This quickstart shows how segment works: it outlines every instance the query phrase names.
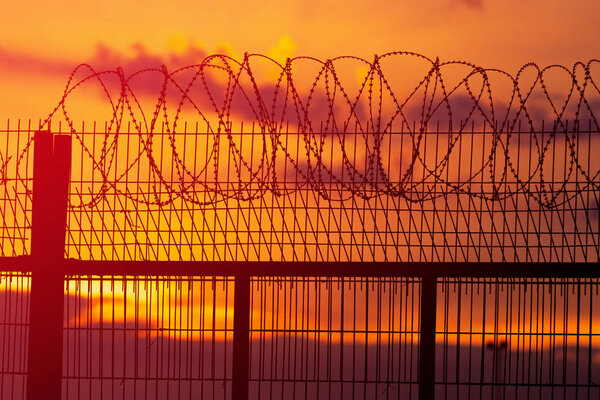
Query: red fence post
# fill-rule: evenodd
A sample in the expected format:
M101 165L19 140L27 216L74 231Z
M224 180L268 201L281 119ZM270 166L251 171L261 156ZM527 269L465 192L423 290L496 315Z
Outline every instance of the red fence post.
M249 396L249 390L248 386L249 380L249 344L250 306L250 293L251 287L250 278L247 273L238 273L235 278L234 297L234 325L233 348L232 385L232 400L247 400Z
M34 137L34 163L31 256L33 261L30 300L27 393L27 400L60 400L61 395L63 334L64 280L63 266L69 179L71 160L71 138L67 135L52 135L51 133L37 131Z
M437 278L434 273L424 272L421 280L420 319L419 361L419 400L425 400L434 399L435 393L435 348L436 344L435 339L437 298Z

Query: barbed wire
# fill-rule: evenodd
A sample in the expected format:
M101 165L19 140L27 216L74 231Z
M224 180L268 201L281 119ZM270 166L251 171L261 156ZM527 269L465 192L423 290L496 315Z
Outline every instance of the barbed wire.
M166 67L142 69L126 77L122 69L98 71L86 63L76 67L68 78L62 97L41 125L41 129L50 129L52 119L63 119L93 165L90 175L101 174L101 185L82 206L93 206L112 191L148 205L166 205L179 198L203 206L228 199L247 202L268 194L282 195L309 188L328 201L341 201L354 197L369 199L380 196L394 196L413 202L424 202L456 193L496 201L521 194L545 207L557 207L585 191L600 190L599 170L591 170L578 157L577 134L584 123L589 134L600 132L595 106L600 105L600 89L593 77L594 68L600 67L600 60L574 64L571 69L557 64L543 68L533 63L526 64L513 75L499 69L481 67L465 61L456 60L443 62L413 52L394 52L375 57L371 62L357 57L343 56L323 61L308 57L288 58L284 65L261 54L246 54L241 62L225 55L212 55L195 64L169 72ZM69 101L77 91L90 84L99 88L111 110L100 150L92 149L86 142L85 133L76 129ZM459 181L448 180L449 161L461 138L475 122L484 123L492 140L484 156L485 162ZM181 132L182 118L190 112L205 124L212 141L203 165L193 168L186 164L176 137ZM385 148L398 124L410 140L411 155L398 179L390 179ZM234 123L237 119L253 122L262 138L262 155L248 155L235 138ZM553 140L564 139L568 150L564 180L546 179L545 163ZM149 166L149 179L154 191L141 197L119 186L143 159ZM124 133L138 135L141 150L128 165L117 172L117 144ZM525 174L510 149L515 133L531 134L530 157L538 157ZM433 129L439 131L440 122L447 127L446 148L432 164L425 156L425 135ZM416 83L402 80L403 70L385 64L404 59L416 60L425 64L425 73ZM172 176L161 168L160 154L153 146L156 134L167 134L174 168ZM237 178L220 184L219 160L221 146L226 147ZM364 73L358 84L349 83L342 78L345 62L357 64ZM257 62L265 62L277 71L275 78L264 83L257 76ZM302 156L288 148L284 139L291 126L302 144ZM282 162L292 167L296 178L292 185L277 175ZM336 145L336 156L342 160L337 170L325 153L327 140ZM350 150L356 151L357 139L362 140L364 158L360 167ZM315 69L313 78L297 77L304 64ZM494 78L504 84L504 92L495 97ZM551 127L540 132L539 119L551 119ZM154 95L151 114L141 104ZM575 189L565 189L575 174L578 182ZM562 75L565 82L548 78L554 74ZM207 200L199 200L198 192L208 193ZM208 185L206 177L210 172L215 181ZM332 196L332 184L337 188L338 196ZM9 158L0 157L4 164L2 176ZM556 101L556 93L563 95L564 101ZM307 90L300 89L301 83L308 83ZM492 190L483 190L483 180ZM229 182L237 183L237 188L232 190Z

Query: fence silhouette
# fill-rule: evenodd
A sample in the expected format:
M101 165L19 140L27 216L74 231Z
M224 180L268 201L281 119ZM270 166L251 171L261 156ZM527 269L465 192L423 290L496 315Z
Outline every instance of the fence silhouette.
M126 78L122 70L99 72L82 65L73 72L58 106L44 122L10 125L0 134L2 229L1 397L12 398L437 398L597 397L600 393L600 327L597 262L600 258L599 159L594 156L600 130L594 113L600 94L592 76L597 61L568 68L526 66L515 76L461 62L441 63L413 53L393 53L368 62L351 57L331 60L293 59L283 66L261 56L246 56L241 63L223 56L209 57L200 64L169 73L166 68L140 71ZM109 119L103 125L75 123L71 101L90 84L107 99ZM424 77L404 92L386 61L408 59L425 63ZM363 77L354 86L343 79L345 61L360 63ZM299 88L302 63L317 66L307 88ZM256 60L267 63L270 80L260 79ZM198 123L180 123L195 116Z

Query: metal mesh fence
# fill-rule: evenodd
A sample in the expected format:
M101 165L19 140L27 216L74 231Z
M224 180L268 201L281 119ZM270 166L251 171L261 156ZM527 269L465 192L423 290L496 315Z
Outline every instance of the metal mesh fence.
M64 296L62 398L103 399L231 398L233 389L234 277L247 263L228 269L230 277L177 276L166 262L160 276L119 276L115 261L285 261L286 277L251 276L249 313L249 397L258 399L303 398L416 398L419 394L419 368L422 292L424 284L421 278L371 276L305 277L294 261L326 262L347 261L413 263L442 262L449 275L465 275L452 262L561 262L596 262L600 259L599 160L592 152L598 145L598 131L567 123L529 132L519 129L506 133L484 124L455 132L437 127L425 131L406 124L382 134L355 130L309 134L286 129L276 134L257 127L202 132L199 126L179 132L110 132L97 126L74 133L65 256L83 262L57 265L85 265L85 260L100 260L105 276L67 275ZM599 394L600 348L598 279L542 279L526 278L446 278L443 270L439 275L437 305L435 392L438 398L597 398ZM29 255L31 231L31 125L0 131L7 143L1 154L2 243L3 269L17 256ZM1 354L0 393L3 398L22 398L25 390L31 275L3 272L0 288L0 324Z
M536 132L520 130L520 125L510 132L500 132L485 123L454 131L436 126L424 131L406 124L383 134L353 130L307 134L286 129L275 133L253 126L227 129L217 133L197 126L177 132L134 133L130 131L114 134L95 127L75 133L66 250L66 256L87 260L292 261L553 262L590 262L599 260L600 222L598 211L598 176L600 165L592 150L600 144L590 125L564 124L543 128Z
M30 275L3 271L0 275L0 399L21 399L25 397L25 388L27 369L27 347L29 330L28 326L29 318L29 293L31 281Z
M458 399L575 398L592 399L600 396L600 281L596 279L479 279L467 278L455 279L445 278L438 285L437 355L436 372L436 393L439 398Z
M32 154L32 143L34 128L31 121L25 123L19 122L11 124L9 120L4 127L0 128L0 257L13 257L28 254L30 250L31 226L32 182L33 173L32 168L33 159Z
M68 277L66 284L65 317L64 324L63 399L162 399L231 398L231 384L233 319L233 281L224 277L195 277L177 278L149 277L141 278L119 277Z
M250 337L250 397L254 399L277 399L398 398L416 398L417 392L420 284L418 280L407 278L382 279L378 278L256 278L252 283Z
M600 171L597 87L594 83L596 60L567 67L526 64L516 75L462 61L443 61L404 51L375 56L373 62L345 56L322 61L305 57L286 60L285 66L261 55L245 55L242 62L218 55L175 71L149 68L125 77L121 70L96 72L84 64L72 71L61 99L39 128L68 135L35 134L32 123L9 123L0 132L0 268L0 359L0 398L44 398L97 399L247 398L258 399L377 399L433 397L448 399L600 398L600 303L598 274L593 267L600 259ZM108 123L75 126L79 107L72 108L74 93L90 85L100 89L109 108ZM33 190L33 147L36 151L35 194ZM278 78L262 76L266 65Z
M499 132L485 123L455 132L437 126L419 133L418 127L405 125L384 134L349 130L336 133L298 133L287 128L275 135L256 126L231 128L217 133L197 125L175 133L166 131L143 135L136 132L108 133L94 125L74 134L66 256L87 260L300 261L428 261L591 262L600 259L600 215L598 211L598 160L592 154L599 138L590 125L564 124L533 132L523 131ZM28 255L30 245L33 124L17 122L0 131L0 142L6 143L0 154L1 256Z
M119 277L68 277L65 286L65 315L63 331L63 399L118 399L231 398L233 318L233 279L205 277L168 278L154 277L137 278ZM251 279L250 326L250 399L418 398L420 280L409 278L255 278ZM436 343L436 398L461 399L575 398L594 399L600 394L600 300L598 279L443 278L438 283ZM24 398L27 359L29 275L3 272L1 292L2 306L0 333L1 358L0 393L6 399Z

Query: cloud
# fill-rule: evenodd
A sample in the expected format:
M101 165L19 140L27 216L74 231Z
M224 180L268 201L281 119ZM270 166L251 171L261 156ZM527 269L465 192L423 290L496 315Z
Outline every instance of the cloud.
M176 68L199 63L208 55L205 50L190 44L184 51L173 49L164 55L150 54L143 44L137 43L130 46L131 54L124 54L102 43L99 43L93 56L89 59L76 61L64 59L46 57L0 47L0 69L11 74L28 75L35 75L54 79L58 76L65 78L81 62L88 64L98 71L107 70L114 70L120 66L126 73L134 73L140 70L150 68L161 68L162 64L170 68Z
M12 75L38 75L55 77L58 76L65 76L73 68L73 64L65 60L45 58L22 52L6 49L0 47L0 70Z
M289 35L283 35L276 44L276 45L270 48L266 56L268 56L281 64L285 64L287 58L291 58L294 52L297 48L296 44Z

